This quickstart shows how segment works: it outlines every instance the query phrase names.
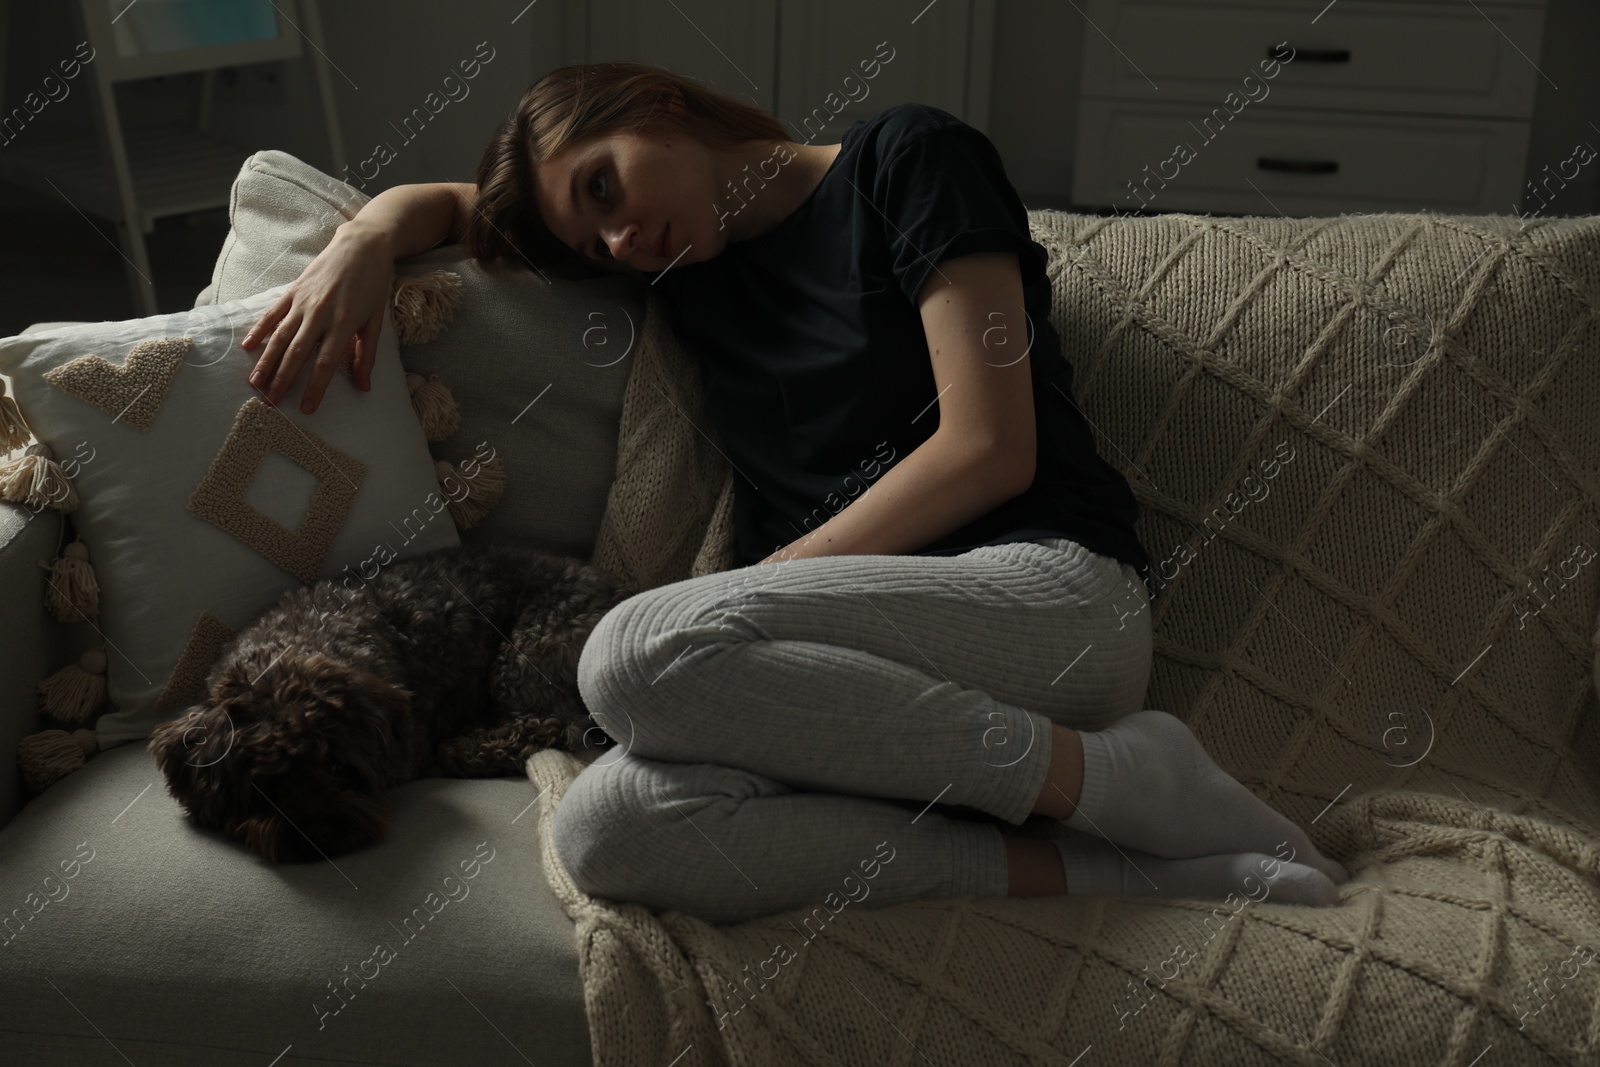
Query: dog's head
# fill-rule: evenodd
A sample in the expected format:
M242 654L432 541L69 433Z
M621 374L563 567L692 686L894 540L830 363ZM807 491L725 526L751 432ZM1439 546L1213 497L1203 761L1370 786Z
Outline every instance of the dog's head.
M313 650L278 650L261 648L230 662L202 700L152 732L148 742L172 793L197 825L222 831L273 862L309 862L340 855L381 839L392 815L386 787L403 779L413 746L408 691Z

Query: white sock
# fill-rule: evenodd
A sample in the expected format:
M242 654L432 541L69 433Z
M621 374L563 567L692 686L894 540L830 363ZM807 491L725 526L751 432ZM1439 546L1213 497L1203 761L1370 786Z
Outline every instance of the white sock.
M1084 761L1082 790L1074 813L1065 820L1065 825L1165 859L1260 853L1318 869L1337 885L1349 879L1347 870L1321 854L1297 825L1267 805L1213 762L1184 722L1163 711L1145 709L1128 715L1099 731L1080 731Z
M1324 873L1296 862L1282 862L1275 857L1255 852L1181 859L1166 859L1086 835L1076 834L1052 839L1061 858L1069 895L1108 895L1201 899L1226 899L1230 893L1236 895L1235 910L1249 901L1325 905L1338 904L1338 890Z

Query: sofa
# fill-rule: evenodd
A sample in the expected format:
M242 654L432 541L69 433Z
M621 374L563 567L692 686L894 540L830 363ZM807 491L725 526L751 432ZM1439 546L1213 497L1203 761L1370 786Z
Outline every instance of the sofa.
M1050 252L1054 323L1075 372L1074 398L1142 504L1138 530L1155 563L1155 660L1147 703L1183 717L1222 766L1300 824L1354 875L1335 908L1105 898L963 899L844 910L779 973L750 984L751 967L816 910L723 927L585 894L553 854L548 825L583 756L536 754L527 779L421 780L397 789L395 826L382 843L327 864L277 868L187 823L141 743L113 745L29 799L11 753L41 727L35 684L96 639L43 613L44 579L69 515L0 505L0 732L0 910L12 917L0 960L0 994L14 1008L0 1035L5 1063L368 1064L1168 1063L1189 1064L1594 1063L1600 1054L1600 967L1589 967L1600 929L1600 719L1596 696L1600 570L1573 563L1573 546L1600 536L1600 220L1394 215L1321 219L1093 216L1032 210L1032 233ZM460 539L520 537L599 559L651 586L725 566L728 473L629 378L582 410L585 433L610 445L561 470L583 486L561 532L485 522ZM233 227L201 306L289 281L364 198L292 157L269 151L247 162L234 189ZM656 362L617 366L670 379L693 422L697 382L648 296L627 284L604 292L655 325ZM521 281L477 279L460 305L509 295ZM555 281L542 298L587 309L586 282ZM442 248L400 271L472 270ZM399 349L408 370L428 363L421 342ZM1058 827L1035 815L1021 831L1048 837Z

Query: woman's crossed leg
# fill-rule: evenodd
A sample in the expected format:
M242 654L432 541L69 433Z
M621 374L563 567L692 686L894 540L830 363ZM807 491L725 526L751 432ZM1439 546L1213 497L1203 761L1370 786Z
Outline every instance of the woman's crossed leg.
M1019 824L1033 811L1072 816L1067 824L1127 845L1160 828L1127 814L1115 775L1139 777L1141 764L1164 762L1146 733L1170 749L1175 718L1140 710L1151 662L1148 600L1133 568L1068 540L978 547L956 556L847 555L756 565L649 589L613 609L592 632L579 665L580 688L591 713L617 744L574 780L556 815L555 844L563 862L589 893L731 922L807 904L873 899L875 903L1069 888L1051 880L1066 871L1074 892L1151 892L1218 895L1219 879L1237 880L1240 857L1190 862L1188 868L1092 837L1074 845L1007 838L995 822ZM1287 825L1298 848L1311 846L1298 830L1225 775L1240 795L1221 801L1260 808L1250 852L1264 851ZM1168 791L1194 784L1195 765L1164 782ZM1289 896L1310 871L1283 865ZM1193 761L1180 736L1176 757Z

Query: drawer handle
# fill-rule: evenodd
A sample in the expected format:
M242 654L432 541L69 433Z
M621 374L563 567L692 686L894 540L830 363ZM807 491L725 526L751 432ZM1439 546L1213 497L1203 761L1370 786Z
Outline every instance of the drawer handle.
M1257 165L1259 169L1273 171L1312 174L1332 174L1338 172L1339 166L1338 161L1314 160L1294 160L1270 157L1258 157Z
M1295 52L1293 58L1299 61L1329 63L1347 63L1351 61L1351 51L1347 49L1300 49ZM1267 49L1267 58L1281 61L1284 57L1278 53L1276 45Z

